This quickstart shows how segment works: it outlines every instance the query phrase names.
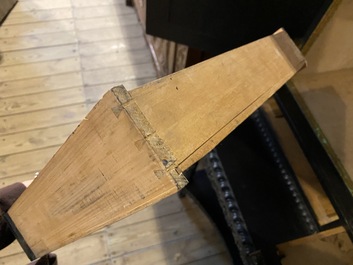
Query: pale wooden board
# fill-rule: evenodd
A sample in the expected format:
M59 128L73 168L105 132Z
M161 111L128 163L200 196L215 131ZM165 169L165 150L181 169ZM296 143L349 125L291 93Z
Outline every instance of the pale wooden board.
M317 220L320 225L325 225L339 219L329 199L323 189L319 181L309 163L306 159L304 154L284 117L274 99L270 99L264 106L264 108L270 121L285 155L294 171L299 182L317 218Z
M40 62L45 61L49 61L67 58L74 57L78 56L78 44L67 44L69 45L64 45L49 47L36 48L24 50L17 51L7 52L3 54L2 61L0 62L0 66L7 66L21 64Z
M22 175L30 172L33 179L34 173L42 169L59 148L61 146L53 146L55 147L50 147L32 151L10 155L6 155L0 156L0 177L2 178L6 177L7 178L13 176Z
M144 221L143 225L137 223L115 229L109 229L109 246L115 250L113 254L114 256L118 256L138 250L142 248L152 247L159 244L160 241L167 242L172 242L182 238L186 238L198 233L206 229L212 229L209 221L205 218L201 218L198 220L192 220L195 222L190 222L187 212L180 212L155 219ZM208 238L211 239L212 235Z
M73 3L73 7L79 7L96 6L101 6L99 5L108 6L113 5L118 3L121 4L125 4L125 1L123 0L106 0L102 1L98 0L75 0Z
M61 20L72 18L72 12L71 8L57 8L59 9L41 10L34 10L27 12L11 12L4 22L3 25L5 26L9 25L22 24L31 23L40 21L44 21Z
M116 52L101 54L93 56L87 56L81 57L81 64L83 70L89 70L105 68L130 65L144 64L149 63L153 69L153 64L151 64L152 58L151 54L148 50L142 49L144 50L136 50L132 53L128 52L122 52L116 53Z
M80 71L71 72L53 75L17 80L12 80L0 82L0 86L1 94L0 98L14 97L29 94L39 93L54 90L58 90L67 88L74 87L82 86L83 84Z
M157 80L131 91L131 96L144 114L152 127L173 153L178 164L183 171L197 161L213 148L228 134L271 96L278 89L300 69L304 66L305 62L301 54L283 31L275 35L257 41L171 75Z
M145 264L184 264L209 257L224 252L225 246L213 224L209 221L193 201L188 198L179 199L174 195L153 206L147 208L151 214L156 213L156 217L145 221L139 218L135 219L139 213L129 217L127 219L131 218L136 223L130 222L128 226L119 224L125 220L123 220L107 228L109 246L115 251L112 253L114 264L140 264L142 259ZM227 264L230 262L228 254L223 254L224 260L221 264ZM135 230L139 240L132 240L136 235L130 232L130 228ZM170 210L174 208L178 210L173 214ZM160 244L161 241L165 243Z
M87 43L91 42L107 40L116 39L139 37L143 36L143 32L140 25L127 25L127 26L123 28L119 28L111 27L99 29L93 29L87 30L77 31L77 39L78 39L80 43Z
M175 194L155 204L148 207L113 224L106 227L107 231L116 231L117 229L122 230L126 227L133 225L142 224L142 228L145 221L154 221L159 224L163 225L162 219L155 220L161 217L179 213L184 212L188 212L186 218L193 223L195 223L191 217L198 218L204 218L203 214L193 200L187 197L180 199L177 194ZM167 217L164 221L169 222ZM213 231L212 227L209 231ZM118 245L117 249L121 248Z
M45 128L58 125L59 124L65 124L69 123L78 122L86 115L87 109L85 104L76 104L71 106L60 107L53 109L49 109L43 110L27 113L12 115L11 118L5 117L0 117L0 135L10 134L20 132L36 129Z
M41 129L22 132L0 136L1 148L1 156L18 153L24 152L37 149L41 149L50 146L57 146L62 144L76 127L77 126L77 122L72 123Z
M208 257L195 261L188 263L190 265L206 265L223 264L231 264L232 261L229 259L228 254L228 253L224 252L226 253L222 253Z
M101 99L108 89L113 87L119 84L118 80L117 82L111 83L88 86L85 87L85 94L87 102L94 103ZM141 79L136 79L124 81L120 81L121 85L123 83L125 88L128 90L131 90L139 86L143 85L156 79L155 77L151 77L147 78Z
M216 234L213 234L214 238L205 238L198 236L193 236L182 238L179 240L170 242L160 245L153 246L148 249L134 253L130 253L126 254L121 257L113 258L113 263L119 265L140 265L142 260L144 265L153 265L176 264L201 264L231 264L231 260L228 253L220 253L224 248ZM214 257L217 256L217 259Z
M326 235L326 231L318 234L317 236L305 241L305 238L299 242L292 244L281 244L279 247L282 253L285 257L281 261L283 265L295 265L299 264L314 265L320 264L325 265L348 265L352 264L353 256L353 245L346 232L342 232L342 229L341 232L330 234L330 230Z
M76 35L74 31L68 31L66 32L61 32L44 34L33 36L28 36L9 38L4 39L0 38L0 45L2 52L18 50L50 46L61 45L68 44L77 43Z
M29 259L27 257L24 253L18 253L20 254L11 255L4 257L0 259L0 264L3 265L10 265L8 264L15 265L22 265L27 264L29 263Z
M0 34L1 38L12 38L22 36L29 36L41 34L60 32L67 31L74 31L74 21L71 19L65 19L67 20L53 21L39 22L31 23L30 27L26 24L9 25L1 26L0 29Z
M22 182L30 180L34 178L36 174L40 171L42 167L37 169L32 172L28 172L23 174L13 176L5 177L1 177L0 180L0 184L1 188L12 184L18 182ZM48 160L51 158L52 154L48 156ZM55 149L54 152L56 151Z
M70 72L77 71L81 69L79 57L73 57L51 61L40 62L29 64L24 64L8 66L4 66L0 67L1 71L0 72L0 79L4 81L15 80L38 77L43 76L47 76L65 73Z
M338 168L341 163L348 174L350 178L350 183L347 183L352 186L353 174L353 128L352 124L353 118L353 68L337 71L329 72L318 74L307 74L299 75L294 79L294 83L306 105L317 123L319 127L315 127L317 133L327 150L336 162Z
M100 85L103 79L107 83L111 83L122 84L128 81L138 79L155 78L156 72L154 66L152 62L143 64L135 65L130 65L115 67L105 68L93 70L87 70L82 73L84 85L87 86Z
M26 12L34 10L44 10L60 8L64 8L71 7L71 1L69 0L52 1L34 0L30 0L26 1L19 1L15 7L12 12Z
M143 49L146 50L148 49L147 45L143 36L138 37L125 39L116 39L112 40L98 41L91 43L81 43L79 51L80 55L85 56L89 56L115 52L117 54L125 52L130 52L135 50L139 50Z
M128 7L124 4L118 4L114 5L100 6L76 7L73 11L74 17L77 19L91 18L96 17L102 17L119 16L127 14L133 14L135 13L133 8Z
M82 86L75 88L71 88L39 93L29 95L0 99L0 117L16 114L46 109L65 106L85 102L85 98Z
M128 25L135 25L139 23L136 14L129 14L121 16L101 17L95 18L91 18L76 20L75 23L76 28L81 31L84 30L103 28L116 27Z
M55 251L58 257L59 264L74 264L76 265L93 264L96 262L109 258L109 250L106 237L107 237L106 232L102 231L93 235L83 238L75 242Z
M39 256L56 249L122 218L163 198L176 192L177 188L174 180L164 168L162 163L148 145L144 144L144 138L134 126L126 112L120 109L118 101L112 93L107 93L59 150L30 186L20 197L9 211L11 217L32 250ZM38 208L29 207L28 203L33 200L40 200L42 206ZM40 226L28 220L45 215ZM80 138L86 140L77 142ZM76 229L79 223L81 229ZM45 189L45 193L39 191ZM127 137L132 141L127 141Z

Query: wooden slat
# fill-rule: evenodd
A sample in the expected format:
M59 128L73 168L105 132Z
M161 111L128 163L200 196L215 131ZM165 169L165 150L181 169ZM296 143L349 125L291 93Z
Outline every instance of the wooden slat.
M65 45L50 47L46 47L38 48L23 50L19 51L7 52L3 55L1 63L0 61L0 66L7 66L20 64L33 63L45 61L49 61L67 58L73 57L77 57L78 53L78 48L77 44L69 44Z
M116 82L112 83L102 84L91 86L86 86L85 89L85 94L87 102L91 102L92 103L96 102L100 99L101 99L108 89L117 85L118 83L119 82ZM142 85L143 85L156 79L157 78L151 77L150 78L138 79L124 81L124 87L128 90L130 90Z
M50 146L58 146L62 144L76 127L78 123L74 122L76 123L67 124L36 130L35 130L2 136L0 136L1 148L1 155L7 155L11 154L24 152L37 149L41 149Z
M122 29L113 27L107 28L95 29L79 31L77 33L77 37L80 43L86 43L98 41L108 40L115 39L130 38L139 37L143 36L143 32L141 26L139 25L128 25Z
M80 55L85 56L90 56L93 54L97 55L102 54L116 52L114 53L119 53L137 50L146 49L148 48L145 41L144 36L139 37L126 39L116 39L112 40L98 41L91 43L84 43L80 44L80 48L79 51Z
M125 1L123 0L107 0L103 1L97 0L76 0L73 2L73 6L76 7L96 6L102 5L104 5L102 6L109 5L107 6L113 5L118 3L123 4L125 4Z
M12 12L25 12L35 10L44 10L60 8L64 8L71 7L71 1L69 0L51 1L33 0L29 0L31 1L19 1Z
M0 79L4 81L15 80L30 78L49 75L53 75L70 72L76 71L80 70L80 62L78 57L73 57L51 61L40 62L29 64L23 64L19 65L7 66L0 67L1 71L0 72Z
M281 261L282 265L312 264L333 265L340 264L351 264L353 257L353 245L347 234L341 226L330 230L324 231L314 235L297 240L281 244L278 247L280 254L284 257Z
M132 265L140 265L142 260L144 265L153 265L176 264L188 264L199 261L203 258L203 263L198 264L208 264L204 262L209 259L209 257L221 255L222 257L222 263L211 263L214 264L230 264L231 261L227 253L220 254L220 249L223 249L223 245L220 244L220 240L215 233L213 234L214 238L205 238L198 236L194 236L186 237L176 241L168 242L162 245L157 245L141 251L126 254L120 257L114 258L113 259L114 264L121 265L125 264ZM213 257L212 262L216 261Z
M149 63L153 67L151 63L152 57L149 51L144 49L145 50L136 50L132 53L123 52L119 53L111 53L101 54L93 56L89 56L81 57L81 62L83 70L88 70L105 68L120 66L133 65L144 64Z
M55 147L50 147L27 152L10 155L6 155L0 156L0 167L1 165L0 176L1 178L15 176L20 175L24 175L29 176L26 174L30 172L31 178L27 178L29 179L34 178L35 174L34 173L42 169L45 165L59 148L59 146L53 146Z
M28 36L0 39L0 45L2 52L10 51L27 49L34 48L51 46L69 44L78 43L74 31L68 31L66 32L61 32L44 34L33 36Z
M32 172L28 172L23 174L6 177L1 177L0 182L0 187L2 188L17 182L22 182L27 181L33 179L36 174L40 171L43 166L41 167L36 169ZM52 154L47 157L51 158ZM55 152L55 151L56 150L52 151ZM47 161L49 160L44 160Z
M15 97L33 93L37 93L74 87L82 86L83 84L80 71L74 71L55 75L43 76L32 78L17 80L13 80L0 82L0 86L1 94L0 98Z
M109 258L109 251L106 238L106 233L102 232L83 238L79 240L56 251L55 254L57 254L59 264L73 264L77 265L82 264L82 265L87 264L93 264L102 260Z
M84 104L77 104L68 106L51 109L44 110L21 114L14 115L9 118L4 117L0 117L0 135L4 135L9 134L31 130L49 127L61 124L65 124L70 123L77 122L81 120L87 112L86 105Z
M188 216L184 211L179 213L173 214L145 221L141 223L136 223L113 230L109 229L109 246L115 250L114 256L120 256L126 253L129 253L141 249L151 247L158 245L162 237L164 242L171 242L182 238L186 238L196 234L203 229L211 229L214 231L215 228L212 229L209 222L205 217L197 221L199 222L190 222ZM158 224L163 223L163 226Z
M122 26L131 25L136 25L139 23L137 18L135 14L128 14L123 16L101 17L95 18L91 18L76 20L75 25L77 29L78 30L82 31L83 30L95 29L100 28L105 28Z
M92 70L84 71L82 75L84 83L87 86L100 85L103 79L107 83L111 83L120 84L130 80L138 79L155 78L156 76L156 72L154 67L152 63L146 63L148 64L131 65L114 67Z
M72 13L71 8L57 8L59 9L43 10L34 10L27 12L11 12L4 22L3 25L5 26L10 25L23 24L32 23L40 21L45 21L60 20L72 18Z
M73 10L75 18L80 19L89 18L100 17L104 17L119 16L129 14L134 14L134 9L126 6L125 4L117 4L113 5L92 6L82 7L77 7Z
M0 264L3 265L9 265L7 264L15 265L19 265L28 264L28 260L27 256L23 253L19 253L19 254L12 255L5 257L1 258L0 260Z
M1 38L13 38L21 36L31 36L41 34L60 32L70 31L74 31L74 22L71 18L66 20L54 21L39 22L31 23L30 27L26 24L10 25L0 26L0 34Z
M153 220L162 226L163 226L164 222L169 223L169 219L167 218L155 220L157 218L178 214L182 212L186 212L185 218L194 223L193 220L196 216L200 216L204 217L199 207L191 199L187 197L180 199L177 194L175 194L163 200L140 211L133 215L131 215L111 225L106 228L107 231L113 231L122 230L126 227L131 225L144 224L144 222L149 221L153 222ZM211 228L210 231L211 231L215 228ZM119 246L116 247L119 249Z
M23 96L13 97L5 99L0 99L0 117L10 115L52 108L70 105L84 102L85 98L82 87L78 87L76 88L72 88L52 91L46 92Z

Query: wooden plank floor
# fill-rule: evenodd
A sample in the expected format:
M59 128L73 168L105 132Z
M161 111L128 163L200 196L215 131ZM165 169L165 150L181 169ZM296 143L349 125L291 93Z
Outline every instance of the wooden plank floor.
M42 168L103 93L115 85L123 84L130 89L156 78L155 68L134 9L126 7L123 0L20 0L0 28L0 170L0 186L5 186L15 182L30 179ZM57 251L60 264L130 264L229 264L230 260L225 251L225 247L216 230L196 205L189 198L179 199L176 195L165 200L136 214ZM0 252L0 264L22 265L27 264L28 260L16 242Z

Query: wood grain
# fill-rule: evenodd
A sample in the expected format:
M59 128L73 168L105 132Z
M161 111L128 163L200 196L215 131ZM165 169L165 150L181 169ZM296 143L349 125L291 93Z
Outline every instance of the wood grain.
M150 205L176 192L188 183L181 172L211 149L278 89L301 68L306 64L304 59L284 31L280 31L275 34L192 67L150 83L129 93L123 86L117 87L106 93L40 173L31 186L25 191L11 208L9 214L34 254L38 257L67 244ZM136 244L142 240L133 228L123 230L134 235ZM177 235L172 231L167 229L166 235ZM182 236L189 235L187 231Z
M173 175L174 169L167 172L162 163L149 147L141 134L136 128L125 111L121 111L116 98L112 93L108 93L96 106L55 155L47 166L41 171L40 175L17 201L11 212L11 216L36 255L41 256L50 249L56 249L70 242L107 225L178 191ZM34 222L28 227L28 218L32 218L34 209L39 216L48 216L41 221L42 225L38 226ZM29 198L45 202L41 207L30 210L27 205ZM179 185L183 185L186 181L180 178ZM78 217L81 229L77 229ZM43 234L48 228L47 235L44 239ZM85 139L78 144L76 139ZM43 193L38 191L44 189L48 192ZM86 216L82 220L79 216ZM127 137L132 141L126 141Z
M305 61L293 43L289 39L285 32L280 32L271 37L267 37L227 53L181 71L148 84L138 89L131 91L131 95L152 126L160 137L165 140L166 145L172 150L179 166L183 171L197 161L213 148L228 134L263 103L292 76L305 65Z
M0 82L0 87L1 93L0 98L6 98L11 97L22 96L28 94L32 94L68 88L82 86L83 84L80 71L73 71L60 74L45 76L41 76L16 80L12 80Z

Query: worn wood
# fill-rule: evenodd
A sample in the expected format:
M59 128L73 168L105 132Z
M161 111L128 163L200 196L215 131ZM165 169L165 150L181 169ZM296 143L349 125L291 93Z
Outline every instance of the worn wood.
M99 229L131 214L176 192L188 183L181 172L204 155L257 108L301 68L305 65L305 60L284 31L280 31L275 34L192 67L153 82L134 90L129 93L123 86L117 87L106 93L40 173L38 177L9 210L9 214L16 226L35 255L40 256Z
M205 63L201 63L164 78L157 80L131 92L131 95L154 129L172 151L180 168L184 170L200 159L275 92L278 88L304 66L304 60L283 31L274 35L242 47L233 52L229 52L209 60Z
M277 246L280 253L284 258L280 261L284 265L306 264L310 265L323 264L323 265L352 264L353 254L353 245L343 227L338 227L333 229L321 232L317 234L281 244Z

